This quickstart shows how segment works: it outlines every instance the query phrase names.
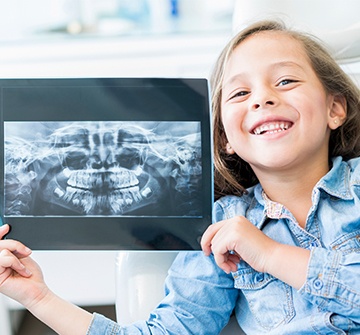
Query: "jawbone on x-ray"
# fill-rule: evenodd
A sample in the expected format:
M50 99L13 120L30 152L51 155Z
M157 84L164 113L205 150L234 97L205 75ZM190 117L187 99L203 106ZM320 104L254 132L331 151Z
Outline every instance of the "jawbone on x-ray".
M102 216L199 216L201 212L201 155L200 122L92 122L4 122L5 138L4 154L5 158L5 216L54 216L79 215Z

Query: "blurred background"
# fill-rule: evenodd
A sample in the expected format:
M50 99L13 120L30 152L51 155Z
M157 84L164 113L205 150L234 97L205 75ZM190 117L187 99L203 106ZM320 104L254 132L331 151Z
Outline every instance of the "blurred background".
M334 0L254 0L250 1L238 0L53 0L14 0L10 1L0 0L0 77L143 77L208 77L217 56L232 34L253 20L274 15L293 25L316 34L326 42L342 64L348 64L345 68L352 73L359 73L360 39L360 22L358 18L360 4L359 0L345 0L341 2Z
M91 77L144 76L167 77L175 76L206 77L218 53L231 34L234 0L75 0L16 0L10 1L0 0L0 77Z

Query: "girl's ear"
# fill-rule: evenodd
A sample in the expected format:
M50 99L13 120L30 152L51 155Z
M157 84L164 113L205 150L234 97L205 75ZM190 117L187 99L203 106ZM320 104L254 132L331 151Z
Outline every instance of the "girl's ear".
M346 120L347 112L347 105L345 97L341 95L333 95L335 96L331 96L332 102L331 100L330 110L328 118L328 125L330 129L334 130L341 126L345 121Z
M226 149L227 154L232 155L236 152L234 150L231 146L230 143L227 142L226 145L225 149Z
M225 134L223 133L221 136L221 141L220 143L222 148L224 149L227 154L232 155L235 153L234 149L232 147L228 141L228 140Z

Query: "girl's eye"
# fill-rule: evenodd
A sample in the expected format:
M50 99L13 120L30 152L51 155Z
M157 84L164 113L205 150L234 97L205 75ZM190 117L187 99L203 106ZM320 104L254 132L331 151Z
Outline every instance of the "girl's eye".
M243 97L250 93L251 92L245 91L238 91L240 92L236 92L235 94L230 97L230 100L235 98L242 97Z
M287 85L291 83L297 82L296 80L288 79L284 79L280 81L278 85L279 86L283 86Z

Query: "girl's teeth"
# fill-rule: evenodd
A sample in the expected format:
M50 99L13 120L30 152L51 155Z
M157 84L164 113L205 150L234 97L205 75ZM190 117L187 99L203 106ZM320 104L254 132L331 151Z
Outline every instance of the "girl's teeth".
M256 128L253 132L255 135L259 135L265 133L265 132L269 134L277 133L288 129L291 126L287 123L281 122L283 123L274 123L266 124Z

